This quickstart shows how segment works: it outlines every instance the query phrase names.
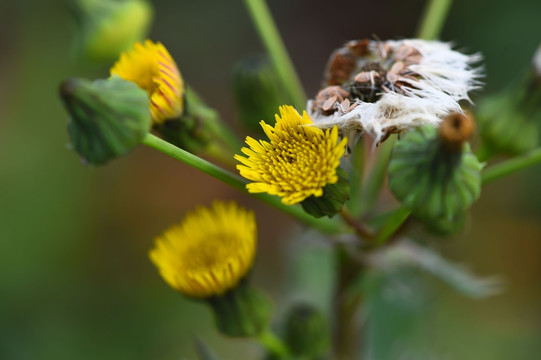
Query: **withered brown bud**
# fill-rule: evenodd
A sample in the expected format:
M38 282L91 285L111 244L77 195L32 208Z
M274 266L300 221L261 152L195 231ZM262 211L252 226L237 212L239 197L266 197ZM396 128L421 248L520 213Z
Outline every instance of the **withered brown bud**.
M323 113L327 115L331 114L335 111L334 106L335 103L341 103L349 96L349 92L343 89L339 86L328 86L321 90L317 95L314 102L314 111L318 109Z
M469 140L475 130L475 123L473 119L473 115L469 112L465 113L467 114L453 113L446 117L441 124L439 130L439 135L442 142L449 150L456 151L460 151L464 142Z

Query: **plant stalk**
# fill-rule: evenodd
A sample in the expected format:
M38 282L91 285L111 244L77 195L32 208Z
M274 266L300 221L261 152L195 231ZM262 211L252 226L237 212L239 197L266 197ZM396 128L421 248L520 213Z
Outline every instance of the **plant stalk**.
M482 173L482 184L486 184L511 174L518 171L536 164L541 163L541 148L538 148L527 153L502 162L491 166L485 169Z
M271 330L267 329L267 330L262 332L256 339L267 349L267 351L271 354L277 359L281 359L285 360L290 359L289 351L287 347L280 338L277 337Z
M452 0L429 0L425 7L421 21L417 33L417 37L426 40L434 40L438 38L445 22L447 15L452 3Z
M142 143L197 169L241 191L247 192L246 187L247 181L238 175L234 174L167 142L152 134L147 134ZM284 205L279 198L266 194L256 193L251 195L286 213L307 225L325 233L336 234L345 232L344 226L336 220L328 219L317 219L306 213L298 206Z
M244 0L246 6L262 41L275 67L283 87L289 94L295 106L299 110L304 109L306 102L306 97L303 88L289 56L270 13L269 9L264 0Z

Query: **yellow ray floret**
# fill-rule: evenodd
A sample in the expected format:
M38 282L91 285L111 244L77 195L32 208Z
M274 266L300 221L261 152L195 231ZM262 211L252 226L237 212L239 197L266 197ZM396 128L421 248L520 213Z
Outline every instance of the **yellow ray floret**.
M110 70L111 76L115 75L120 77L125 80L134 82L149 94L150 108L154 124L162 124L165 120L175 118L179 116L183 113L184 107L183 99L184 93L184 83L179 71L174 61L165 47L160 43L154 43L147 39L144 44L139 43L135 43L132 50L127 51L121 54L120 58Z
M234 202L227 203L216 201L211 208L200 207L187 215L180 224L172 226L156 239L155 246L149 254L151 260L159 270L162 277L171 287L188 296L198 298L205 298L222 294L236 285L246 274L250 269L254 261L256 245L256 227L255 218L253 213L237 206Z
M247 189L253 193L264 192L280 196L284 204L294 204L302 201L311 195L318 197L323 195L323 188L328 184L332 184L338 181L336 170L344 153L347 140L345 138L338 142L338 130L335 126L332 130L324 131L312 125L312 121L305 111L302 116L291 106L281 106L280 111L281 117L276 114L276 123L274 128L261 120L261 125L270 141L259 141L247 136L246 143L251 147L241 149L247 157L236 154L235 158L243 164L236 166L242 176L254 182L247 185Z

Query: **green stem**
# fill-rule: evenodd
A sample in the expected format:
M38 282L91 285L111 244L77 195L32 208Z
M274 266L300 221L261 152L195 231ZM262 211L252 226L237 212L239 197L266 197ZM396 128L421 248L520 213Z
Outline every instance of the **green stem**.
M274 355L277 359L289 359L290 357L289 351L286 345L282 341L281 339L276 336L273 332L268 329L267 330L258 335L257 339L267 350L270 354Z
M434 40L438 38L445 21L448 12L451 6L452 0L429 0L426 5L420 25L417 32L417 36L422 39L429 40Z
M151 134L147 134L142 143L197 169L241 191L247 192L246 187L247 181L238 175L234 174L169 143ZM309 226L326 233L336 234L344 232L344 228L341 223L330 219L317 219L306 213L298 206L284 205L279 198L265 194L257 193L259 194L249 194L286 213Z
M396 138L392 137L380 146L377 152L375 162L369 176L364 185L362 190L359 208L359 215L363 215L368 211L373 210L379 197L384 181L392 148Z
M402 206L391 213L386 220L381 228L379 233L375 241L376 246L380 246L385 244L391 237L402 225L407 219L411 213L411 210L406 209L406 208Z
M244 0L246 6L268 53L275 67L283 87L287 90L295 106L299 109L303 109L306 104L306 97L300 81L295 70L291 60L284 45L268 8L264 0Z
M515 172L536 164L541 162L541 148L538 148L527 153L486 168L482 173L482 183L485 184L506 176Z

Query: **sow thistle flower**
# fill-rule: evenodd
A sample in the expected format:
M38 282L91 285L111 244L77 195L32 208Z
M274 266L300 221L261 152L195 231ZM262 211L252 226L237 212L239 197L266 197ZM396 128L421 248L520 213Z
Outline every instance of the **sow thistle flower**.
M211 208L200 207L188 214L180 224L172 226L156 239L156 243L149 255L151 260L159 270L162 277L172 288L189 297L204 300L212 307L218 329L228 336L252 336L258 334L266 327L269 316L269 305L266 298L249 286L247 279L247 274L253 265L256 247L256 226L254 214L238 206L234 202L227 203L216 201Z
M338 140L338 128L322 130L314 126L312 121L305 111L302 116L291 106L281 106L280 111L280 116L276 115L276 123L274 127L267 124L262 120L260 124L271 142L259 141L247 136L246 143L251 147L240 150L248 157L238 155L234 158L241 162L237 167L242 176L255 182L247 184L248 191L252 193L266 192L281 197L284 204L292 205L300 202L312 196L321 197L324 193L325 186L339 182L339 175L337 171L341 157L344 153L347 139Z
M386 139L390 134L429 124L438 125L444 117L452 113L463 113L459 101L463 100L470 101L468 92L479 87L480 70L471 66L482 59L480 55L465 55L451 49L450 44L436 41L425 41L416 39L396 41L378 41L365 39L350 42L333 53L327 66L325 84L314 100L309 101L308 110L317 126L327 129L336 125L344 132L355 131L372 135L377 143Z
M150 253L151 260L159 269L162 277L170 286L185 295L198 298L204 298L222 294L233 287L246 275L253 263L256 246L256 226L254 214L239 207L234 203L215 202L211 208L198 207L194 212L188 214L180 224L171 227L156 239L156 246Z
M153 124L161 124L170 119L175 119L182 115L184 108L183 98L184 96L184 83L180 73L173 59L165 47L160 43L154 43L147 39L143 44L139 43L135 43L132 50L127 51L121 54L120 58L110 70L111 77L115 75L123 79L136 83L139 87L147 92L150 100L150 109L152 116Z

